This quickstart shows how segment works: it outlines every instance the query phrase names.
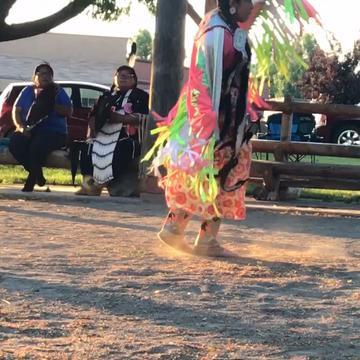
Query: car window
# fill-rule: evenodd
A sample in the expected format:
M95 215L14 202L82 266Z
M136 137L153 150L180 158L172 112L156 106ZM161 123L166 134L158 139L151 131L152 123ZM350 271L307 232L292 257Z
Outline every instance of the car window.
M24 88L24 86L14 86L7 100L7 101L9 104L13 104L18 97L20 93Z
M62 88L66 93L69 97L70 99L72 95L72 89L71 87L67 87L66 85L66 87L62 86Z
M72 105L74 105L73 93L73 89L69 86L61 86L62 88L66 93L69 97L71 101Z
M294 113L294 118L302 120L308 120L313 119L313 114L309 113Z
M0 95L0 103L1 105L4 101L6 97L6 93L4 90Z
M92 108L93 106L96 102L99 97L99 96L103 94L103 91L98 90L94 89L86 88L80 88L81 106L81 107L86 108Z
M5 101L10 105L12 105L13 104L23 88L25 87L21 86L8 86L2 93L0 97L0 103L2 103Z

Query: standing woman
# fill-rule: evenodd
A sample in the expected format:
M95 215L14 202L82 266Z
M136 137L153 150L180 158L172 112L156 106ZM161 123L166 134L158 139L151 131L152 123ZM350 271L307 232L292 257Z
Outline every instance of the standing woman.
M54 72L51 66L47 63L42 63L37 66L34 72L33 79L33 85L26 86L19 95L13 107L13 120L16 126L16 131L11 138L9 146L10 151L14 157L29 173L25 184L22 191L27 192L32 192L35 185L44 186L46 181L43 175L42 168L49 153L66 145L67 135L67 127L66 118L70 116L72 112L72 108L71 101L65 91L53 81Z
M251 157L250 133L246 118L247 93L251 53L247 38L247 32L241 29L237 23L247 21L253 8L252 0L218 0L218 7L206 16L195 39L188 81L182 91L177 104L170 112L167 118L162 120L158 129L153 132L159 134L157 141L145 158L146 161L156 154L152 164L155 174L160 177L159 183L164 189L169 213L161 230L158 234L160 240L176 248L185 248L184 230L192 215L196 215L202 218L201 226L194 247L194 252L206 256L225 256L226 252L217 239L221 218L244 220L245 216L245 183L249 176Z

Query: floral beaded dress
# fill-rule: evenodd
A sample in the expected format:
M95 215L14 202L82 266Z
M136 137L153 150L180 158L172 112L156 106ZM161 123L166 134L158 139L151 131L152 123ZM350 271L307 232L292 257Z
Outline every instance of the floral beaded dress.
M158 177L160 186L164 188L167 204L170 209L181 209L206 219L217 217L233 219L244 219L246 214L244 201L245 195L245 183L249 176L251 160L251 147L249 140L251 136L246 119L247 95L251 52L247 40L247 33L239 28L234 30L226 23L216 9L205 18L195 39L188 81L182 90L178 102L166 118L153 133L158 135L157 141L145 158L147 160L154 156L152 163L153 170ZM166 175L161 169L166 169Z

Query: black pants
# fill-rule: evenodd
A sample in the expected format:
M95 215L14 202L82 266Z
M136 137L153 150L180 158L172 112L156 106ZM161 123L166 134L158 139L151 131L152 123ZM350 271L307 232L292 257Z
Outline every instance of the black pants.
M30 173L27 180L28 190L32 190L36 182L42 182L43 176L42 168L46 161L48 155L53 151L62 148L66 143L66 135L54 133L35 133L28 137L19 132L15 132L10 140L9 149L14 158Z
M128 138L117 142L116 146L114 150L112 165L114 178L116 179L127 172L131 163L133 159L140 156L140 147L138 142L132 138ZM81 175L93 175L92 150L92 145L84 144L82 148L81 147L80 163Z

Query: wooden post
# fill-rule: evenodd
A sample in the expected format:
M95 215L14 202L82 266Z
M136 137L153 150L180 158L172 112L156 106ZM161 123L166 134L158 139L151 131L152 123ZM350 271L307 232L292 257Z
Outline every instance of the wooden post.
M292 112L284 112L282 116L281 125L281 130L280 141L283 142L287 141L291 141L292 124L293 120L293 116ZM278 161L287 161L287 155L282 152L278 153L275 153L275 160ZM285 97L285 103L291 103L291 98L289 97Z
M287 141L291 141L292 124L293 120L293 114L283 113L281 123L281 132L280 141L283 142Z
M283 112L281 123L281 127L280 142L291 141L291 137L293 118L293 112ZM273 198L277 200L280 198L280 194L281 192L285 194L289 192L289 189L280 187L280 175L277 174L275 177L275 182L278 184L273 194ZM274 153L274 157L276 161L283 162L288 162L288 154L284 153L281 149L277 149ZM285 97L284 102L287 103L291 103L291 97Z
M291 141L291 136L292 122L293 114L283 113L281 121L281 130L280 141L282 142ZM287 155L285 154L281 151L277 151L275 152L274 153L276 162L277 161L287 161Z
M167 115L170 109L176 104L183 82L183 72L185 52L184 48L185 36L185 20L187 9L187 0L157 0L156 25L154 44L153 49L150 92L150 109L163 116ZM148 164L143 162L140 170L141 184L141 191L148 192L156 192L156 179L147 175ZM155 126L151 116L147 124L146 133L142 146L142 158L154 143L154 137L150 136L150 132Z

